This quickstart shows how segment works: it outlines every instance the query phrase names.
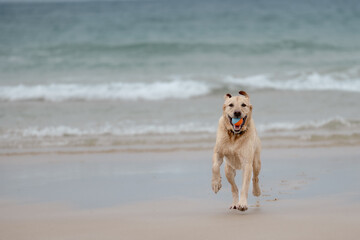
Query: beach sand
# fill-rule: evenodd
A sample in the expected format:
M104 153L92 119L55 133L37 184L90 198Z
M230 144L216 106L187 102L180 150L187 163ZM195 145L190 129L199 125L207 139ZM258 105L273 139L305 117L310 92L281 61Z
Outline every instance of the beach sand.
M358 239L360 235L360 178L358 173L360 168L360 149L355 147L336 147L332 148L310 148L264 149L262 153L262 170L260 179L263 194L260 198L249 197L249 210L245 212L228 209L231 202L231 192L222 169L223 187L217 195L211 193L211 151L188 151L137 153L126 153L122 152L89 154L50 154L0 156L0 239L38 239L175 239ZM240 185L240 173L236 181Z

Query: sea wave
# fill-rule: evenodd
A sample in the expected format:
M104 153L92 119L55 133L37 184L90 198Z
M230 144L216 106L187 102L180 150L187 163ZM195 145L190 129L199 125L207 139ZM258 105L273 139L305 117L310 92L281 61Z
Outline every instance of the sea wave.
M60 83L32 85L8 85L0 86L0 101L50 101L54 102L75 100L76 101L117 100L153 100L176 99L186 99L213 94L218 95L235 88L242 88L255 90L264 90L268 89L277 90L310 91L333 91L360 92L360 72L356 69L354 70L329 74L325 74L316 72L308 73L286 73L279 76L268 74L264 74L241 77L236 77L231 75L209 79L193 80L198 77L186 77L179 75L170 76L168 81L146 82L117 82L92 84L74 83Z
M301 41L288 39L289 40L284 40L246 43L232 42L199 42L169 41L133 42L112 44L104 43L100 44L90 43L71 43L43 46L39 46L38 48L32 49L32 53L36 56L45 57L53 55L62 56L72 56L76 54L78 56L86 56L90 54L126 53L129 56L144 56L144 54L150 54L151 56L158 55L187 54L193 54L194 52L207 53L220 53L255 54L269 54L281 51L287 51L300 50L305 52L316 51L348 51L352 48L322 42L305 40ZM2 50L6 53L10 50L4 49Z
M22 129L5 130L1 131L3 136L36 137L40 138L47 137L61 137L84 136L98 136L102 135L121 136L148 135L179 134L204 133L215 134L216 130L216 125L197 122L188 122L190 123L170 124L137 124L133 125L117 123L118 124L105 124L96 127L90 126L78 127L61 125L40 127L36 126L27 127ZM309 121L301 123L287 122L276 122L269 124L257 124L257 130L261 133L281 133L285 132L296 133L306 132L310 130L316 132L316 130L323 130L327 132L342 131L347 130L360 131L360 120L351 120L340 117L329 118L329 119L314 121Z
M213 147L216 133L216 124L199 122L193 122L191 123L169 124L161 124L157 123L143 124L108 123L97 126L77 126L63 125L45 126L41 127L37 126L28 126L21 128L0 128L0 149L6 149L5 152L14 149L30 149L46 147L112 147L122 149L166 149L173 148L177 149L200 148L205 148L209 149ZM289 146L293 147L310 146L357 145L360 143L360 120L351 120L337 117L328 119L316 121L310 121L303 123L281 122L269 124L257 124L257 128L264 147L270 147Z
M312 73L304 74L295 74L292 76L288 76L284 79L278 80L276 76L266 75L256 75L245 77L240 77L228 76L224 77L224 83L238 85L255 89L273 89L277 90L312 91L310 90L317 91L339 91L360 92L360 77L344 76L339 77L338 75L326 74L322 74L315 72Z
M28 100L37 101L51 101L82 100L140 100L138 99L149 100L178 99L184 99L208 94L211 90L210 86L202 82L189 80L174 80L166 82L140 83L109 83L88 85L82 84L60 84L38 85L33 86L27 85L5 86L0 86L0 100L5 101L24 101Z
M259 132L268 133L273 132L271 133L281 132L298 131L296 132L311 130L340 130L353 129L355 128L359 130L360 126L360 120L351 120L340 117L335 117L329 119L314 121L309 121L300 123L288 122L276 122L268 124L258 124L257 128Z
M216 126L192 123L186 123L188 124L166 125L151 125L151 124L131 126L123 127L125 126L107 124L97 127L77 127L61 125L57 126L52 126L40 127L36 126L28 127L23 129L9 130L4 131L2 135L6 138L13 137L34 137L38 138L57 137L75 137L90 136L94 137L99 136L125 136L148 135L157 135L176 134L199 133L214 133L216 129Z

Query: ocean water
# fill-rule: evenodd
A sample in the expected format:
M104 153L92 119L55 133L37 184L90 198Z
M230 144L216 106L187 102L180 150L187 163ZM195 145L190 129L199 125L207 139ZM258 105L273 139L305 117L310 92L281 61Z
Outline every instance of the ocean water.
M103 1L57 2L48 0L40 2L0 2L0 153L52 151L151 151L185 149L209 149L214 145L217 123L220 116L224 94L229 93L234 95L241 89L249 93L254 109L253 116L264 147L279 147L353 145L360 145L360 2L331 0L311 1L260 0L256 1L188 1Z

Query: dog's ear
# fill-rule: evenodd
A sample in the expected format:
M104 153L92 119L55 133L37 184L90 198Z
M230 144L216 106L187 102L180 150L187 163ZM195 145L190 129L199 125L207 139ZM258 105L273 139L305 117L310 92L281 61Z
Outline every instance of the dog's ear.
M239 94L245 96L247 98L249 98L249 95L244 91L239 91Z
M231 94L227 93L224 97L225 100L232 97Z

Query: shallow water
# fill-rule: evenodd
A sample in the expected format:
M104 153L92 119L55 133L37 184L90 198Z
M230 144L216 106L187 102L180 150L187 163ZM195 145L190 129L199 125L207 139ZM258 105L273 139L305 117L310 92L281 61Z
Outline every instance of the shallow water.
M189 198L190 199L207 200L211 199L223 202L225 210L231 202L231 188L224 175L224 165L221 169L223 187L219 193L215 195L211 190L211 151L180 151L173 153L141 153L85 154L61 155L47 154L39 156L16 156L8 157L6 161L0 162L0 196L4 199L11 199L23 203L60 203L80 208L99 208L141 202ZM359 188L360 183L358 171L360 163L358 157L359 149L352 147L337 147L339 148L291 149L266 149L262 151L262 169L260 175L260 186L263 194L258 198L252 195L252 183L249 192L249 204L252 209L257 204L263 205L275 201L280 201L292 199L334 199L339 196L349 202L358 202L360 198ZM236 182L241 187L241 171L237 171Z

